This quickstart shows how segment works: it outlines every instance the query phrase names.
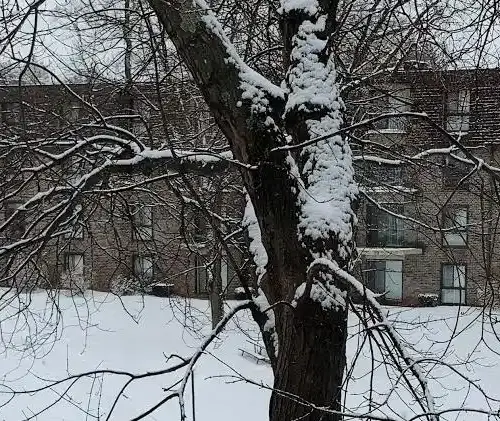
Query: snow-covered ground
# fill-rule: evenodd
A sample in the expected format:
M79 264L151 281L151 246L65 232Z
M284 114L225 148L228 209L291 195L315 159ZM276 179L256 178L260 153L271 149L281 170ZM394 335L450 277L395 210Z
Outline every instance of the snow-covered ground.
M16 315L17 304L1 311L0 333L3 341L0 362L2 376L0 392L0 420L11 421L32 419L56 421L65 420L105 420L119 390L130 379L123 375L92 376L35 393L12 395L12 390L28 390L46 385L48 380L56 380L86 371L108 369L138 374L161 369L180 361L175 356L167 361L170 354L186 357L195 352L204 335L209 332L209 310L206 301L193 300L188 303L180 299L170 300L152 297L123 297L122 302L116 297L100 293L90 293L84 297L58 296L57 309L44 291L31 294L29 310ZM471 407L493 410L499 410L498 401L489 408L478 390L468 385L453 369L473 379L475 384L496 398L500 398L500 357L494 353L500 350L500 344L491 331L492 326L483 324L479 310L439 307L420 309L389 308L390 312L405 339L427 354L426 369L432 368L431 390L436 397L438 408ZM246 314L241 314L231 323L195 368L195 406L196 420L239 421L267 419L269 390L249 383L234 381L240 377L246 377L264 385L272 385L272 374L269 366L243 357L240 349L254 350L248 339L258 337L257 330ZM134 381L119 400L110 420L129 420L161 401L167 394L163 389L171 386L182 376L182 372ZM348 405L352 409L367 400L371 369L370 347L367 341L350 377ZM384 411L389 417L411 419L413 405L400 385L392 395ZM144 419L152 420L179 419L179 403L173 400ZM385 371L375 363L373 399L377 400L391 386ZM360 337L355 316L349 319L351 338L348 345L349 364L353 362ZM190 420L192 415L191 386L189 382L186 397L186 411ZM457 365L450 368L435 365L431 358ZM472 413L458 417L474 420L488 418ZM452 333L456 336L448 348L448 340ZM457 415L453 413L443 418L453 420ZM37 416L38 411L55 404ZM69 388L68 396L61 395Z

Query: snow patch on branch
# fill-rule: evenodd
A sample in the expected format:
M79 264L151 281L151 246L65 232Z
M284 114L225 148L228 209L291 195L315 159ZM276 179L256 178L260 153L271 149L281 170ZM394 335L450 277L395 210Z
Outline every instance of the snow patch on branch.
M290 69L287 75L290 93L286 106L285 112L295 109L302 111L313 111L319 107L323 107L334 110L340 108L339 100L333 61L329 60L326 66L321 62L320 57L326 47L326 40L318 38L317 33L325 30L326 20L326 15L320 15L315 23L307 19L300 25L297 33L293 38L294 47L291 53L291 60L298 63Z
M324 310L340 310L346 308L346 301L347 293L334 286L332 282L328 282L324 283L314 282L311 287L309 298L321 304ZM307 286L306 281L297 287L292 305L296 306L299 299L303 297Z
M279 344L278 337L277 333L275 329L275 317L274 310L270 309L270 305L263 291L259 287L257 298L255 296L253 300L257 306L262 313L266 314L267 320L264 326L264 330L270 334L273 341L274 352L276 357L278 354Z
M310 15L315 15L318 11L318 2L310 0L282 0L280 10L279 8L279 13L289 13L292 11L302 11L307 13Z
M242 225L247 228L250 241L249 249L252 255L257 268L256 269L256 273L258 277L258 286L262 278L266 272L266 266L268 262L268 256L262 241L261 233L257 218L256 217L254 207L248 194L246 194L246 205L242 222Z
M303 148L301 154L305 161L301 176L306 187L299 192L300 209L299 236L303 240L305 236L315 241L327 241L333 237L338 238L339 255L344 259L352 253L353 231L352 226L355 221L355 216L351 204L358 194L352 163L352 153L348 144L341 136L333 136ZM294 45L291 55L292 65L287 75L287 79L290 92L285 109L285 115L299 111L308 113L321 112L322 117L318 119L307 119L306 123L310 139L339 131L342 124L341 112L343 105L339 95L334 62L331 57L324 63L321 58L326 48L326 40L318 38L317 34L322 33L326 26L326 14L316 18L311 16L315 21L306 20L300 25L297 33L292 40ZM288 0L281 3L291 9L292 4L299 8L301 2ZM326 257L330 257L332 251L326 251Z
M217 36L225 47L227 54L226 62L232 64L239 72L239 76L241 81L240 88L242 91L242 99L246 99L251 100L251 111L257 113L265 113L271 110L268 97L284 99L285 95L284 90L270 82L268 79L249 67L239 55L224 31L221 25L204 0L193 0L194 5L202 9L204 14L201 19L211 33ZM267 126L274 126L274 120L268 116L265 122Z

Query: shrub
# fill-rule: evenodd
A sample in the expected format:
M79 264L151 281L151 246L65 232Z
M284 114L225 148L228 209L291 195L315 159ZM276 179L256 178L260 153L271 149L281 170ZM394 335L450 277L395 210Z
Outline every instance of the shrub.
M439 298L438 294L432 293L420 293L422 294L418 294L418 298L419 302L420 305L426 307L434 307L438 305Z

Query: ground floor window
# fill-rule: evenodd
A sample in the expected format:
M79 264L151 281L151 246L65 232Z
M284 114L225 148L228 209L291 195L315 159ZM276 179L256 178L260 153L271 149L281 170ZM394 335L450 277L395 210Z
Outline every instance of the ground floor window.
M466 265L446 264L442 265L442 278L441 301L444 304L466 304Z
M195 292L199 294L206 293L208 292L208 274L207 269L204 263L204 259L199 255L195 255Z
M403 262L399 260L382 260L378 261L367 261L367 287L377 293L384 294L384 298L390 301L401 301L402 297L402 276Z
M206 259L201 256L197 255L195 257L195 289L197 293L207 293L209 288L208 284L211 276L215 276L216 266L215 260L211 262L211 265L207 268L205 263ZM227 289L229 284L232 282L236 275L232 266L228 261L226 254L224 253L220 259L220 273L222 284L222 289L224 293Z
M68 276L80 277L84 275L84 255L80 253L68 253L65 255L64 266L64 273Z
M153 278L153 260L151 256L135 256L133 264L134 275L139 281L145 285L150 283Z
M74 289L85 290L84 269L84 255L81 253L66 253L64 256L64 264L62 276L62 283L64 287Z

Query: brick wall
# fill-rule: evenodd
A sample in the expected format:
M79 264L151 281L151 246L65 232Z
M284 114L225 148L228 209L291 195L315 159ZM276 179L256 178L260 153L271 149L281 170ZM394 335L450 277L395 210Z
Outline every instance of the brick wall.
M405 225L410 237L422 254L397 257L403 261L403 284L402 303L411 305L418 304L418 293L441 293L442 264L465 264L467 273L467 304L481 304L485 298L497 293L500 258L494 247L489 248L484 245L490 241L494 246L498 240L498 229L496 222L499 212L499 202L491 177L484 172L471 174L462 188L446 185L443 176L446 164L442 155L434 155L411 163L405 162L405 192L397 192L395 188L380 189L376 192L373 186L385 180L374 180L371 187L364 187L372 198L383 203L404 203L404 214L421 222L421 224L406 221ZM500 154L497 144L500 132L500 71L460 71L447 73L417 72L400 73L381 82L381 86L390 92L390 86L407 87L411 92L411 111L425 112L433 122L446 128L446 99L449 92L458 89L468 89L470 93L470 126L468 131L461 139L461 143L471 149L476 156L497 166ZM398 159L413 155L426 149L448 147L452 143L431 123L417 119L411 119L404 133L391 133L364 131L365 138L384 146L371 150L390 159ZM454 206L466 207L468 211L467 245L462 247L451 247L443 243L443 234L433 229L443 227L443 209ZM363 247L366 243L366 229L365 208L362 204L357 243ZM370 154L370 146L362 153Z

